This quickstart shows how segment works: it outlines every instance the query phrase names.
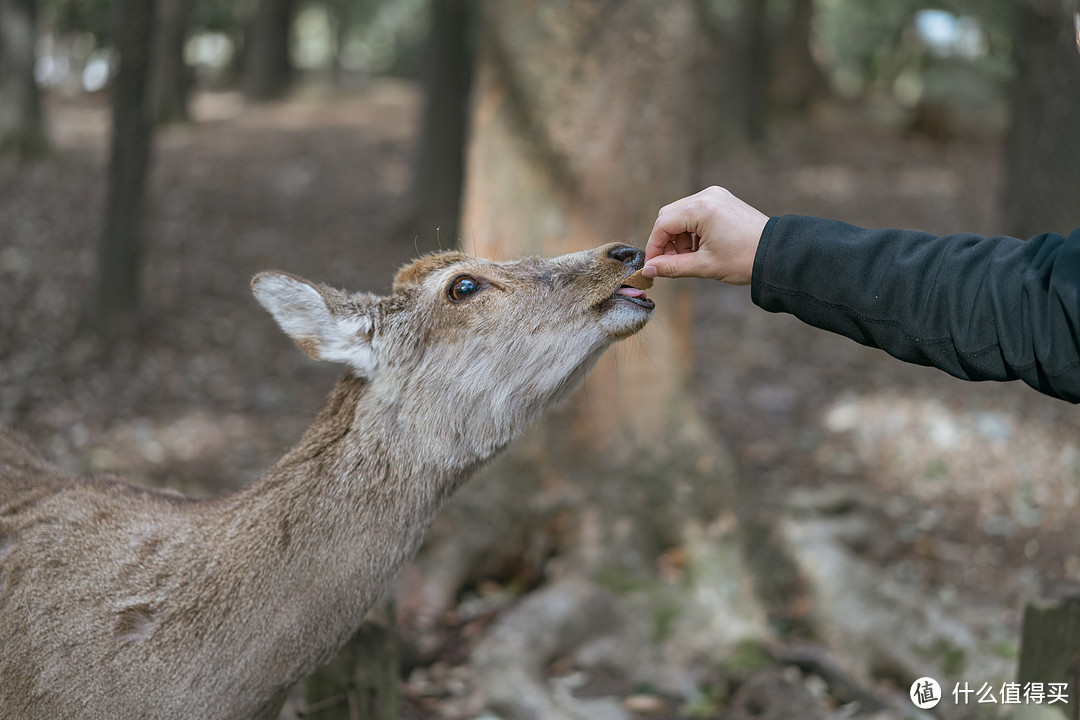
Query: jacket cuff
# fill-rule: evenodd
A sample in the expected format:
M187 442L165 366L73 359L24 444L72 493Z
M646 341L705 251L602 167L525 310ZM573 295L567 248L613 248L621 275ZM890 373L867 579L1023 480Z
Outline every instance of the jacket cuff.
M763 276L765 271L765 259L776 223L781 219L778 215L770 218L762 232L756 253L751 276L751 300L756 305L761 306L761 296L764 280Z

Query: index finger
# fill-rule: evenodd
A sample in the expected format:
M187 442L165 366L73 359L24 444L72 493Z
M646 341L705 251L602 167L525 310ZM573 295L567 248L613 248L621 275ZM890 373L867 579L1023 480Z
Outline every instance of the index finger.
M646 257L646 262L652 258L663 254L668 246L672 245L676 253L693 252L696 248L695 237L699 230L697 220L692 210L686 207L682 207L663 213L657 217L645 247Z

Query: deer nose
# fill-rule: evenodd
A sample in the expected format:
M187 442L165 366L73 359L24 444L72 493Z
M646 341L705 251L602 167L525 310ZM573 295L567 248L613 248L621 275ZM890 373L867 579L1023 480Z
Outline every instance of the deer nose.
M625 265L636 270L644 264L645 253L643 250L627 245L617 245L608 250L607 255Z

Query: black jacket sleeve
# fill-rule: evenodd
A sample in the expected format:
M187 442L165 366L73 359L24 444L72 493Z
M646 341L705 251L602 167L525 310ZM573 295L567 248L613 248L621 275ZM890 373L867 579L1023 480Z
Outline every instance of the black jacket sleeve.
M1075 403L1080 401L1080 227L1067 236L1048 233L1024 241L1008 237L987 237L965 234L938 237L927 233L890 229L864 229L836 221L798 216L773 217L764 230L755 259L751 287L753 302L768 311L791 313L811 325L841 334L863 344L882 349L901 360L940 368L957 377L970 380L1022 380L1043 393Z

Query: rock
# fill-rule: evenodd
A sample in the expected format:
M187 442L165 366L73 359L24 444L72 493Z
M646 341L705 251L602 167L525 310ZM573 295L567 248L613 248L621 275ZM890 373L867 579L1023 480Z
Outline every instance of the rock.
M636 714L649 715L657 715L666 711L667 705L664 699L656 695L642 694L636 694L626 697L623 701L623 707L627 710Z
M1006 626L987 625L980 610L958 602L947 605L902 583L849 551L843 540L843 530L831 519L798 521L789 519L781 524L781 533L788 551L810 589L812 600L810 622L832 650L843 654L858 667L884 669L901 680L929 675L943 683L973 678L998 685L1013 678L1013 664L996 650L1011 631Z
M793 717L803 720L824 720L826 714L800 680L792 677L781 668L755 674L749 678L732 699L728 716L735 720L788 720Z
M579 646L607 634L618 634L626 630L629 617L616 598L585 579L574 578L561 581L531 594L499 618L473 652L472 659L476 672L476 684L486 699L488 708L507 720L626 720L626 713L617 702L605 699L576 699L565 684L547 681L544 668L554 659L572 652Z

